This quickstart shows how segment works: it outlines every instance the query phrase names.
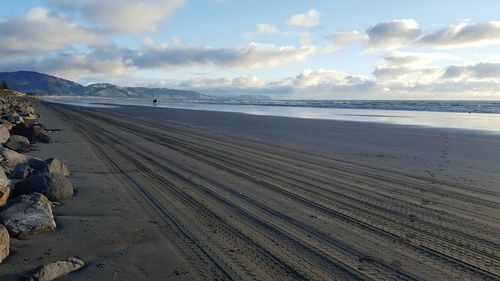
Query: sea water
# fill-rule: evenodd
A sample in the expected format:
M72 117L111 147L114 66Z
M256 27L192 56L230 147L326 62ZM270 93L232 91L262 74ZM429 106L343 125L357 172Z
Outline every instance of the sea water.
M335 120L370 122L443 128L473 130L490 133L500 134L500 102L470 101L268 101L251 104L244 102L204 102L197 101L178 103L160 101L159 107L198 110L232 112L259 115ZM150 100L97 98L70 98L52 97L44 99L48 101L64 103L75 105L97 107L108 107L112 104L151 106Z

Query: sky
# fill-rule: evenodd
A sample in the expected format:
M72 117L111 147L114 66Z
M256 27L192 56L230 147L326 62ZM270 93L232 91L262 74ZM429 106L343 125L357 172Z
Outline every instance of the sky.
M222 96L248 94L266 95L278 99L393 99L428 100L469 99L500 100L500 1L443 0L439 1L353 0L349 1L281 0L269 1L201 0L24 0L4 2L0 13L0 71L28 70L41 72L72 80L85 85L93 83L111 83L121 86L164 87L199 91L203 93Z

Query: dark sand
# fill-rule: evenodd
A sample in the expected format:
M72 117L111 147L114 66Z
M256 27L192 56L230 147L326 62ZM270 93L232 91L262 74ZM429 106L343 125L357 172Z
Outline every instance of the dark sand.
M38 110L48 125L63 130L55 135L56 142L33 154L42 158L55 155L67 163L73 174L71 178L77 191L76 196L55 209L59 231L22 241L14 240L11 255L0 268L0 275L26 270L40 264L77 255L90 263L87 267L60 280L358 280L500 280L500 274L500 148L500 136L482 135L466 132L363 123L256 116L242 114L126 106L110 109L90 109L58 105L44 105Z

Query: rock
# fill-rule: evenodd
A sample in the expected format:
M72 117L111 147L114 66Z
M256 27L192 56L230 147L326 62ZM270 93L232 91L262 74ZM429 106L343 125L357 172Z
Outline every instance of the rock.
M16 106L16 109L21 112L32 113L30 114L35 114L35 112L32 106L31 106L27 104L18 104L20 105Z
M7 230L4 226L0 224L0 264L9 254L10 237Z
M10 136L7 142L8 143L12 142L13 143L20 143L28 145L30 144L29 139L23 136L19 135L10 135Z
M53 142L51 137L45 133L41 133L41 134L36 135L36 141L42 143L51 143Z
M8 128L4 127L5 126L0 126L0 143L5 143L9 139L10 135Z
M30 143L28 139L28 138L25 137L20 135L10 135L10 137L6 143L4 145L9 148L13 150L24 150L30 147Z
M66 260L58 261L44 265L38 268L32 272L31 276L26 276L22 280L37 281L48 281L56 279L74 271L78 270L85 266L85 262L83 260L73 257Z
M54 158L50 158L45 160L48 166L48 172L61 174L61 175L65 176L69 176L70 174L70 172L66 165L59 160L59 159Z
M29 139L30 142L37 142L47 143L52 142L50 138L46 133L42 125L40 124L30 125L22 123L13 127L11 133L13 134L17 134L25 137Z
M13 191L14 196L36 192L42 193L43 194L53 201L59 201L73 196L73 187L69 180L64 177L63 175L55 173L38 173L40 174L33 175L15 184L15 187Z
M27 163L28 166L33 170L33 174L50 172L49 171L49 165L45 161L35 158L30 158Z
M0 207L5 205L6 204L10 194L10 187L8 186L1 186L0 189Z
M43 195L39 193L33 193L28 195L23 195L13 199L4 207L0 213L0 223L4 225L12 236L22 238L35 234L54 231L57 228L54 220L50 201Z
M9 186L10 185L10 181L7 176L4 169L0 167L0 187L7 186Z
M19 115L25 120L36 120L37 116L31 113L27 112L19 112Z
M22 165L15 166L17 167L19 166L18 170L21 174L28 170L28 174L48 173L48 172L60 174L66 176L70 175L69 169L59 159L53 158L46 159L45 161L35 158L30 158L27 163L28 168L20 166ZM19 176L14 178L20 178ZM15 168L14 174L16 170Z
M34 170L31 168L26 164L17 164L12 172L12 178L17 179L24 179L34 174Z
M22 117L18 114L17 113L13 113L9 118L9 122L15 125L22 123L24 123L24 121Z
M2 157L2 160L5 161L6 165L12 167L13 167L20 163L25 163L29 160L27 156L7 148L0 148L0 157Z
M11 123L8 121L3 119L1 125L2 125L8 129L10 131L13 127L12 123Z

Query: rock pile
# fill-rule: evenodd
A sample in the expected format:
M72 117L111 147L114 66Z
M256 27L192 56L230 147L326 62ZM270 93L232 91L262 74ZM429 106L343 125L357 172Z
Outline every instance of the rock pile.
M9 254L9 244L12 239L28 239L31 235L55 231L56 225L52 211L53 203L50 201L60 201L73 196L73 187L71 183L66 177L71 174L66 165L56 158L51 158L44 160L33 157L28 154L34 143L48 143L52 142L51 136L38 121L38 115L35 110L37 99L12 91L0 90L0 196L0 264ZM60 261L40 267L30 280L51 280L81 267L86 263L72 257L66 261Z

